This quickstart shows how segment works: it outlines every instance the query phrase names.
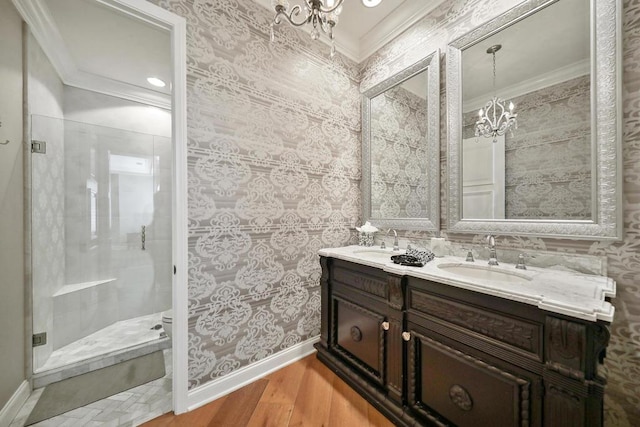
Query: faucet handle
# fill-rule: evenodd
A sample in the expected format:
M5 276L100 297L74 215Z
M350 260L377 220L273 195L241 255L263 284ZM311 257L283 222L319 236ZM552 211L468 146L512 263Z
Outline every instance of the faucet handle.
M381 242L380 249L386 249L386 245L383 239Z
M527 269L525 263L525 258L535 258L535 256L532 256L525 253L520 253L518 256L517 262L515 266L516 269L526 270Z
M466 247L461 248L468 251L466 257L466 262L475 262L475 260L471 249Z

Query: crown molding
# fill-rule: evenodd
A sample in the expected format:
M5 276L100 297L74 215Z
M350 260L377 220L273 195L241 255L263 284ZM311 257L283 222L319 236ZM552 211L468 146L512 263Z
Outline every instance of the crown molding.
M507 100L551 86L588 74L590 71L590 60L586 59L538 76L533 79L526 80L514 85L500 89L500 98ZM486 102L493 96L488 93L463 102L463 113L475 110L485 106Z
M385 45L412 26L445 1L443 0L420 1L408 0L398 7L367 33L360 38L359 43L359 53L358 62L362 62Z
M44 0L19 1L14 0L13 3L29 27L31 32L42 48L65 85L71 86L166 109L171 109L171 96L159 92L100 76L80 70L71 55Z

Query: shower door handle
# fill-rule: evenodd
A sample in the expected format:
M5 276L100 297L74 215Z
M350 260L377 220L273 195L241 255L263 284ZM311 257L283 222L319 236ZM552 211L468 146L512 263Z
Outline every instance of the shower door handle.
M145 250L146 232L146 227L147 226L143 225L141 227L141 249L144 250Z

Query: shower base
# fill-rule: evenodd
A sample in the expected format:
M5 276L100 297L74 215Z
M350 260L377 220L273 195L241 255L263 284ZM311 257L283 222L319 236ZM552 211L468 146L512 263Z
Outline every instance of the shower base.
M54 351L43 366L33 373L34 388L39 388L58 381L109 366L127 360L171 347L171 340L164 335L162 329L152 329L161 323L162 312L117 322L90 335Z

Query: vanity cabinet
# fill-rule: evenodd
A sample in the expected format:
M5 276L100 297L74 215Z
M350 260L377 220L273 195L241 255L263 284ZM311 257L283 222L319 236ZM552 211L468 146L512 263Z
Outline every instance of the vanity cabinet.
M321 339L317 345L318 357L397 425L498 426L601 426L605 377L601 365L609 338L608 323L601 321L592 322L542 310L535 306L412 276L391 274L377 268L322 256L322 304Z

